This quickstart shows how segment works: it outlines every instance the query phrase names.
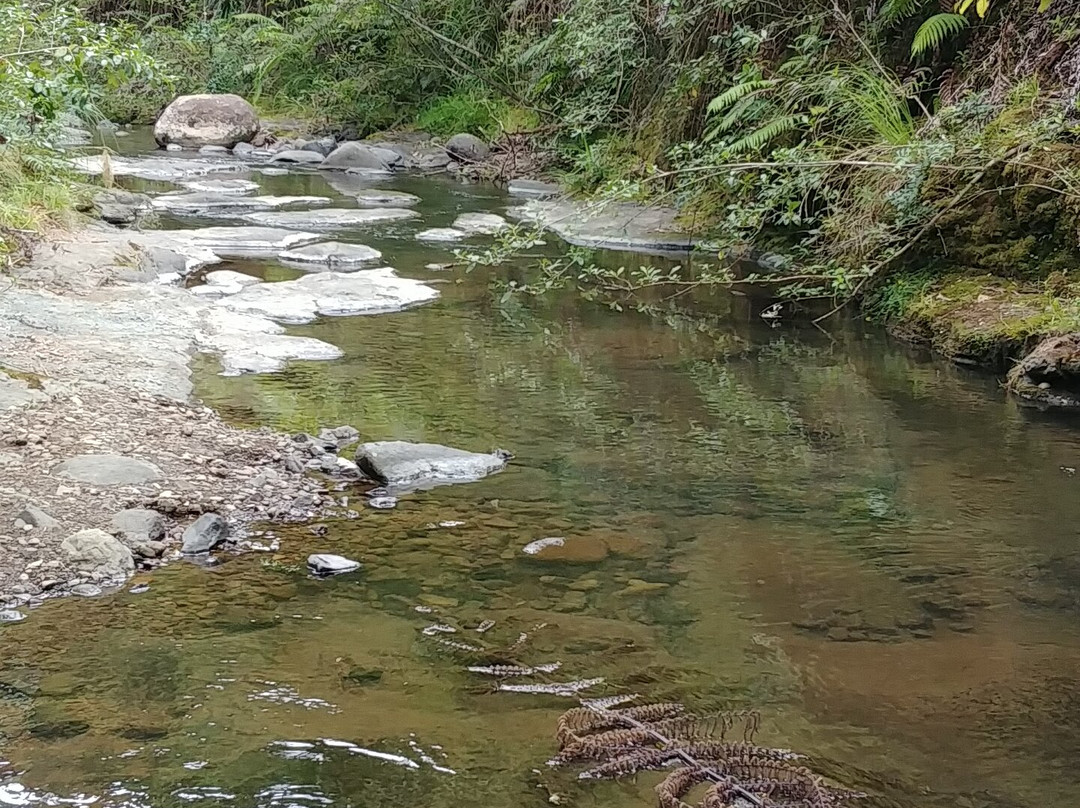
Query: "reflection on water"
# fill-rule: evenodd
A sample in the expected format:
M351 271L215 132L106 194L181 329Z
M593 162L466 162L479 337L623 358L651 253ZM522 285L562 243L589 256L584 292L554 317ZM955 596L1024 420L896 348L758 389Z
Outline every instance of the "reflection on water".
M744 298L715 301L723 323L706 333L560 300L501 303L485 275L423 270L448 255L400 235L365 234L403 274L440 281L440 302L398 315L328 320L292 330L343 346L342 361L298 365L275 377L220 378L209 361L200 362L201 394L236 421L297 430L350 422L368 439L430 440L482 451L504 445L518 456L508 471L479 483L410 495L392 512L365 511L318 537L302 526L282 533L282 550L206 568L179 565L154 574L145 593L47 604L22 623L4 626L0 666L0 731L8 783L0 788L0 804L94 804L107 806L266 805L649 805L655 779L585 785L542 765L553 752L555 721L569 700L552 695L498 691L431 636L467 643L504 641L541 623L524 662L561 665L550 681L600 679L595 694L636 692L701 708L759 706L766 717L761 742L809 752L815 767L871 794L865 805L1063 808L1074 805L1080 755L1080 554L1076 545L1078 432L1014 408L990 379L910 355L878 334L847 326L830 335L760 325ZM462 209L499 209L497 193L413 180L392 184L423 196L424 226L445 224ZM360 574L317 582L301 571L307 553L336 552L364 563ZM321 179L272 178L275 192L320 193ZM521 548L545 536L565 539L558 554L525 555ZM442 621L462 627L455 635L423 630ZM283 270L239 264L238 268L284 278Z

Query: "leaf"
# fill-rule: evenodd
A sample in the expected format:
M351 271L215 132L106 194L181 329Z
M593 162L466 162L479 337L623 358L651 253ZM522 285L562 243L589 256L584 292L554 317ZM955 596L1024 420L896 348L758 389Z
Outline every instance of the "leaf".
M1053 1L1054 0L1040 0L1038 8L1039 13L1042 13L1048 10Z
M762 79L748 81L735 85L714 98L709 103L707 109L709 113L714 114L723 111L748 95L773 86L777 83L775 80Z
M937 48L947 39L955 35L968 26L969 22L961 13L940 13L928 18L918 29L912 41L911 52L913 56L918 56Z
M976 7L976 12L981 19L985 17L990 5L990 0L977 0Z
M774 120L756 130L733 144L729 149L733 153L748 151L759 151L775 138L792 131L805 119L800 115L789 115Z

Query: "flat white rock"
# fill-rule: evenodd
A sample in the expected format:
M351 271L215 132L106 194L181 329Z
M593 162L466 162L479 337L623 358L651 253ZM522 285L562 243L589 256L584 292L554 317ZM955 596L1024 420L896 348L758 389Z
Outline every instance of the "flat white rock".
M217 226L212 227L184 230L162 231L172 239L205 249L223 258L276 256L281 251L322 240L323 236L313 233L281 228L248 226Z
M206 284L214 286L226 286L230 287L251 285L260 282L258 278L243 273L230 270L216 270L207 273L204 278Z
M307 560L308 567L315 575L336 575L356 571L361 567L360 563L342 556L333 554L321 554L311 554Z
M256 315L287 323L305 323L322 316L348 316L392 312L436 299L438 292L418 281L397 276L393 268L385 267L348 273L329 272L307 275L291 281L255 284L246 287L236 294L220 299L215 305L225 307L234 312Z
M223 308L212 307L203 316L203 325L196 338L201 349L218 356L222 366L222 375L232 376L250 373L268 373L280 371L292 360L323 361L338 359L344 354L339 348L317 339L286 335L283 328L266 317L238 312Z
M326 230L344 229L378 223L412 218L419 215L414 211L398 208L343 209L332 208L323 210L299 211L261 212L248 214L245 219L259 225L297 229Z
M180 182L181 186L193 192L202 193L210 193L236 195L250 195L258 191L260 186L256 183L250 180L235 178L228 179L203 179Z
M355 267L378 260L383 256L381 252L366 245L332 241L328 241L287 250L279 253L278 258L283 262L301 265L305 268L318 268L322 267L343 269Z
M170 157L142 157L128 158L110 155L109 164L113 176L132 176L144 179L174 182L220 172L236 172L242 168L243 164L234 160L189 159ZM99 154L74 157L71 162L74 168L84 173L99 176L103 171L103 157Z
M491 235L497 234L511 227L507 220L497 214L481 213L465 213L458 216L452 227L470 234Z
M443 242L455 242L467 238L468 234L460 230L452 228L433 228L416 233L415 238L422 241Z

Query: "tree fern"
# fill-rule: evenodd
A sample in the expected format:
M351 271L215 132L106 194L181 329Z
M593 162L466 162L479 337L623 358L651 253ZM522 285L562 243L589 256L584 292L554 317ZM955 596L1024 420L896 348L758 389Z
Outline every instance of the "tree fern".
M706 133L705 140L710 141L733 128L737 124L744 121L748 117L747 113L754 104L755 100L752 96L748 95L737 101L718 123Z
M722 112L750 94L775 86L776 80L759 79L742 82L733 86L711 100L708 105L708 112L714 114Z
M729 149L732 154L749 151L759 151L777 137L795 130L801 124L805 122L805 116L799 115L787 115L773 120L731 145Z
M913 56L918 56L937 48L946 40L955 35L968 26L968 19L961 14L953 13L939 13L927 19L917 30L912 43L911 52Z

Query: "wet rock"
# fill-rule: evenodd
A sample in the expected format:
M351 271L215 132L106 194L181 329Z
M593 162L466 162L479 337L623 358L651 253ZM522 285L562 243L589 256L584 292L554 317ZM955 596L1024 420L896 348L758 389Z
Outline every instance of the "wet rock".
M359 209L329 208L329 209L305 211L257 212L243 216L246 220L262 226L291 228L297 230L330 231L358 227L413 218L419 215L414 211L398 208L371 208Z
M476 234L481 235L494 235L507 230L510 226L506 219L496 214L484 213L465 213L458 216L453 223L453 227L470 235Z
M329 554L311 554L307 560L308 568L316 575L325 576L336 575L356 571L361 567L360 563L339 555Z
M341 677L348 684L363 686L376 684L380 682L384 675L382 670L376 668L354 667Z
M233 147L232 152L235 156L242 157L250 157L254 151L255 152L256 148L252 143L242 142L237 144Z
M1014 366L1008 375L1006 385L1009 390L1022 399L1043 406L1053 408L1080 408L1080 332L1044 339L1019 363Z
M408 207L416 205L421 201L419 197L408 193L390 190L369 189L359 192L356 196L357 203L362 206L373 207Z
M165 519L161 514L153 510L145 509L126 509L115 514L111 521L111 527L113 532L130 547L152 541L158 541L165 535Z
M284 251L278 255L280 261L298 265L306 269L326 267L330 269L345 270L379 260L383 256L380 251L365 245L333 241L329 241Z
M237 293L216 303L236 313L258 315L282 322L293 323L310 322L318 316L346 316L396 311L435 299L439 292L417 281L398 277L392 268L383 268L346 273L329 272L307 275L291 281L250 285Z
M80 597L96 597L101 595L103 591L99 586L89 583L83 583L74 586L69 589L70 594Z
M188 194L169 194L160 196L153 200L153 208L177 215L199 217L239 217L249 213L274 210L291 207L315 207L328 204L332 201L328 197L316 196L246 196L235 194L205 193L190 193Z
M452 136L447 142L445 148L448 153L459 161L467 163L481 162L490 155L490 147L483 141L474 135L463 133Z
M231 270L216 270L206 274L204 278L205 283L212 286L241 287L255 284L261 282L258 278L239 272Z
M363 443L356 451L356 461L362 472L370 478L394 488L424 488L444 484L475 481L504 468L509 456L502 452L476 453L434 444L419 444L400 441Z
M402 156L396 152L368 144L357 142L347 142L340 145L323 160L319 166L320 169L335 170L360 169L382 171L390 171L404 167L405 162Z
M415 234L415 238L420 241L443 242L455 242L467 238L469 234L454 228L431 228L422 231Z
M13 609L0 609L0 623L17 622L24 620L27 616L20 611Z
M324 429L319 432L318 440L325 446L332 447L336 450L342 448L359 440L360 434L356 428L348 425L344 425L331 429Z
M138 219L152 209L152 200L148 195L117 189L106 189L96 193L93 198L93 208L97 216L108 223L120 226L130 225L136 223Z
M204 329L197 335L199 346L204 350L219 355L224 375L238 375L246 373L270 373L283 369L290 360L324 361L340 358L343 354L339 348L317 339L283 334L284 329L264 316L257 316L213 306L205 315ZM230 290L231 294L240 293L240 289Z
M182 182L181 186L195 193L203 193L233 195L238 195L242 196L254 194L259 190L259 184L249 180L236 178L228 179L201 179Z
M231 148L242 142L251 140L259 130L259 119L253 107L241 97L231 94L216 95L200 94L179 97L168 105L154 126L154 136L159 145L178 144L187 147L200 147L206 145L216 145Z
M164 475L158 467L142 459L118 455L93 454L74 457L59 464L53 470L53 474L63 478L98 486L139 485L162 479Z
M304 149L287 149L277 153L268 162L275 163L312 164L319 164L324 161L325 157L322 153L317 151Z
M99 529L89 529L74 534L65 539L60 546L61 552L69 563L78 568L110 579L126 577L134 572L134 561L131 551L113 536Z
M194 247L208 250L223 258L245 258L272 257L285 250L322 240L323 236L319 234L278 227L238 226L217 226L187 230L168 231L170 236Z
M384 496L380 497L373 497L368 500L368 506L377 510L388 510L395 509L398 504L398 498L391 496Z
M516 179L509 182L507 189L512 196L539 199L544 199L559 196L562 192L561 188L556 184L533 180L523 179Z
M207 513L201 516L190 526L184 532L182 538L182 552L186 555L193 555L205 553L227 540L230 532L228 524L219 514Z
M323 137L316 139L298 141L296 145L297 149L309 151L316 153L324 157L329 156L338 145L333 137Z
M211 145L204 145L198 149L198 154L205 156L213 156L222 155L230 152L232 150L223 146L209 144Z
M659 582L652 582L641 579L630 579L627 583L626 588L616 593L617 596L635 596L655 594L663 591L669 588L670 584Z
M54 530L60 527L60 522L43 510L33 505L29 505L16 515L16 519L31 527L46 531Z
M571 590L573 591L567 591L554 607L556 611L563 612L579 612L583 610L587 607L587 597L584 591Z
M532 542L521 549L524 554L538 561L564 563L594 563L604 560L609 554L606 544L601 540L588 536L571 536L569 537L549 537Z

